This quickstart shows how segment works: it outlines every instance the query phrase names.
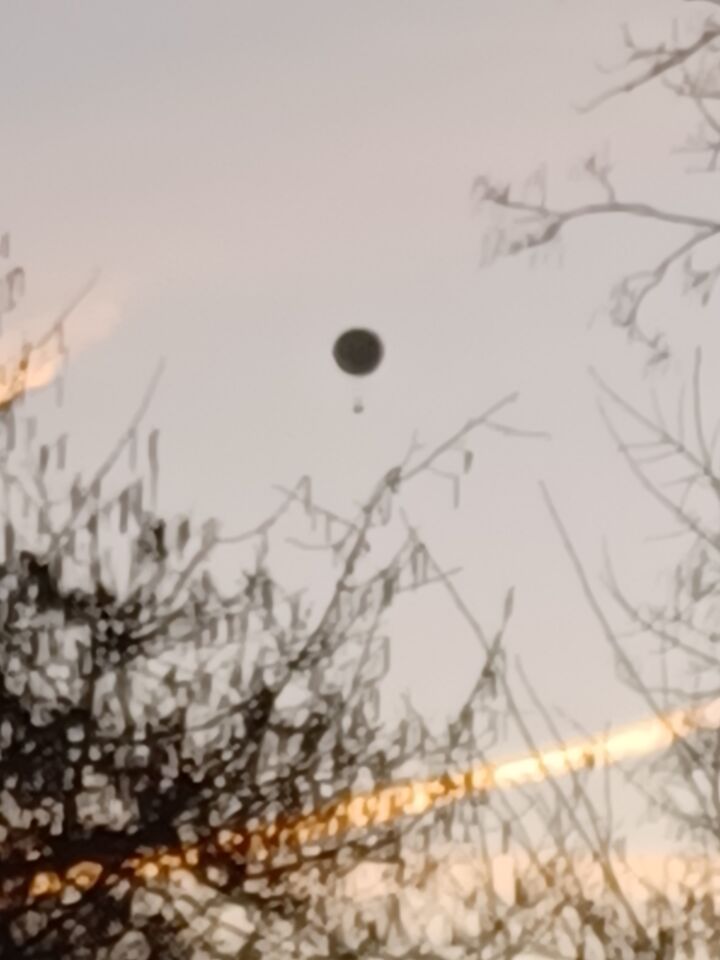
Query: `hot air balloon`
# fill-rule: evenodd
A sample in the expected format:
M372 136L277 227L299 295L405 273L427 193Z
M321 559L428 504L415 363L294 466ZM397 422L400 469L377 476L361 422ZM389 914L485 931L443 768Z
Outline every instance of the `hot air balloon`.
M333 356L338 366L343 372L352 376L366 376L376 370L382 361L384 350L380 337L372 330L361 328L353 328L344 332L336 339L333 349ZM362 398L357 396L353 408L356 413L362 412L364 408Z

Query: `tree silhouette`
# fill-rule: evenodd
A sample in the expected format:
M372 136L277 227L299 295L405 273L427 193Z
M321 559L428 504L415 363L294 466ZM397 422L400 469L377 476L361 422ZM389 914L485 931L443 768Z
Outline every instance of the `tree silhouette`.
M436 584L458 601L450 573L442 570L399 507L406 486L428 477L440 462L456 487L473 462L469 444L479 429L523 434L497 419L516 397L502 399L432 450L413 443L404 459L381 478L357 514L346 519L316 503L307 476L286 492L277 509L252 530L229 537L214 520L194 526L188 517L165 518L157 511L158 431L143 432L143 421L159 378L154 377L127 429L92 476L68 479L66 436L39 443L29 409L33 379L35 349L31 344L16 362L0 415L0 469L5 491L4 553L0 573L0 958L128 958L294 954L357 956L378 949L381 925L389 923L402 951L404 918L398 912L367 927L334 910L329 894L361 861L386 862L397 867L424 852L438 837L478 823L478 802L470 799L452 807L436 802L415 816L409 788L391 811L381 810L371 791L397 780L409 761L437 773L475 761L495 740L492 716L503 709L502 632L512 610L509 596L501 629L495 638L475 687L444 735L431 734L411 706L397 729L384 729L379 716L380 685L390 660L388 638L382 632L385 613L404 594ZM290 515L305 516L316 546L333 557L334 569L322 604L311 606L272 576L272 547L277 530ZM255 561L235 592L222 593L213 574L213 553L236 546L252 546ZM509 828L508 802L497 812L481 797L483 831ZM488 945L505 922L496 903L483 920ZM376 561L375 537L391 531L397 542L389 558ZM67 310L40 341L61 348ZM229 923L233 905L243 907L244 933ZM114 559L124 551L127 571L119 586ZM147 443L147 464L138 466L138 444ZM126 452L132 462L129 480L119 466ZM446 777L447 800L458 782Z
M456 495L473 463L473 438L485 429L521 436L501 418L516 397L502 399L434 448L412 444L405 457L381 477L360 508L345 517L317 502L308 476L284 491L276 510L245 533L227 535L216 521L163 516L157 505L158 433L143 427L157 381L154 377L127 429L94 474L68 480L66 437L39 439L30 412L33 387L61 377L60 369L34 367L39 347L63 350L64 311L42 339L7 362L0 380L0 470L5 527L0 596L0 958L329 957L509 957L531 952L552 957L666 960L710 950L720 934L716 894L720 824L718 724L701 726L658 757L620 774L675 831L683 856L666 884L635 877L613 806L610 771L593 765L511 791L465 791L460 775L498 745L497 716L509 720L542 767L541 740L524 718L506 668L503 640L514 602L508 590L495 634L484 630L402 508L407 485L449 477ZM605 421L632 473L681 531L667 602L641 604L629 597L610 563L604 579L630 628L659 650L655 675L614 628L549 491L544 499L574 572L617 660L618 672L652 716L718 696L718 430L708 434L703 410L701 352L688 378L690 400L672 420L658 405L648 411L626 400L595 373ZM485 236L486 260L546 247L579 219L640 218L679 232L663 256L620 280L610 294L607 317L641 347L656 377L671 353L668 335L647 321L653 302L678 275L688 296L710 305L719 269L713 260L720 223L713 214L621 197L609 164L596 154L584 164L596 194L578 206L554 205L539 174L522 191L484 175L476 183L477 199L497 219ZM378 705L390 655L385 616L419 589L441 589L477 638L486 656L467 700L441 734L431 731L410 702L397 728L383 725ZM713 171L720 153L717 80L720 27L711 13L680 39L644 44L625 31L627 55L620 79L588 108L658 83L688 103L702 126L685 147ZM322 599L311 604L272 572L284 523L306 522L302 546L333 559ZM235 592L221 591L212 565L218 550L249 549L253 559ZM14 309L24 290L24 272L8 269L0 297L0 314ZM555 722L519 666L519 679L556 744L563 741ZM354 895L364 866L378 879L374 897ZM495 868L504 855L514 858L506 891L499 893ZM432 800L417 789L422 777L434 778ZM448 926L440 908L451 901L456 919ZM450 856L466 840L466 857Z
M620 869L624 862L622 837L613 836L610 808L600 809L585 785L573 776L576 808L587 812L588 834L574 826L589 862L574 878L563 880L562 915L571 920L571 928L554 927L546 942L547 949L571 951L564 956L646 957L667 960L672 957L702 955L718 941L720 918L716 894L720 837L720 745L718 631L718 500L720 488L717 445L720 429L708 430L704 408L702 351L699 346L674 410L657 399L658 385L672 353L669 332L652 319L653 306L680 281L689 312L696 297L704 308L712 303L718 274L717 249L720 220L709 201L701 211L688 195L687 210L620 194L610 161L595 153L583 165L594 191L586 202L570 206L552 203L544 174L536 173L520 188L483 173L475 183L477 201L492 219L484 238L484 260L523 255L554 243L577 221L642 220L664 227L670 239L666 252L643 269L623 276L611 290L606 312L610 321L642 348L655 388L646 409L625 399L605 378L592 370L604 422L637 483L666 512L677 549L669 567L667 600L641 603L629 596L609 559L604 584L628 623L618 632L579 556L551 495L545 490L545 500L579 582L613 652L621 680L632 687L649 713L661 719L670 708L707 705L707 721L654 759L621 774L647 800L648 816L661 817L676 839L675 878L667 883L643 881L645 898L642 908L628 895L629 886ZM677 20L667 38L640 42L629 27L622 28L625 53L618 79L581 110L596 109L615 97L638 95L650 85L662 85L669 95L687 103L699 125L680 149L695 158L687 176L716 173L720 148L720 26L713 10L718 0L695 0L692 16ZM640 660L638 640L649 642L656 655ZM535 703L552 731L554 722L535 696ZM563 837L555 830L554 840L561 862Z

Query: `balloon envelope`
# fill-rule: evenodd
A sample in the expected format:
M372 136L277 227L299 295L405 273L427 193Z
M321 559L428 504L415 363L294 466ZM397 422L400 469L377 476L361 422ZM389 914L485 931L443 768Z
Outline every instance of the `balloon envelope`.
M383 345L378 335L371 330L355 328L346 331L338 337L334 344L333 353L334 358L341 370L351 375L358 376L366 375L376 370L383 358Z

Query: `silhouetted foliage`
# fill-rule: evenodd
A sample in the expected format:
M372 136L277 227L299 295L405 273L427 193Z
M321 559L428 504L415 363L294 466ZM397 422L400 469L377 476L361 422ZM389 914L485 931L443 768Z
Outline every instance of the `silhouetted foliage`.
M681 738L660 758L625 773L688 847L678 873L663 886L637 881L625 860L625 836L614 818L608 772L589 762L559 783L554 777L511 791L458 790L458 773L482 761L498 740L498 717L515 725L531 755L543 757L508 682L502 639L514 606L509 590L494 638L487 635L399 507L407 484L437 472L457 490L474 461L469 436L479 428L519 434L495 418L515 397L503 399L429 452L417 444L381 478L360 509L347 518L317 503L307 476L286 491L276 511L245 533L225 536L217 523L163 516L157 506L158 434L141 435L155 379L126 431L95 474L66 483L66 437L37 443L28 405L36 344L4 368L0 386L0 478L3 484L4 546L0 572L0 958L303 957L417 956L457 958L514 956L526 951L573 960L686 957L718 941L717 858L720 823L718 730L709 725ZM625 679L653 714L718 694L717 445L703 425L699 352L692 376L693 408L672 429L661 411L643 412L597 378L606 421L635 476L688 536L680 545L669 601L642 606L629 599L609 566L607 582L634 629L656 642L662 655L659 681L640 668L604 612L549 493L545 502ZM551 205L543 177L535 174L524 193L484 175L475 184L480 204L500 217L486 237L486 259L519 254L555 241L572 221L601 214L639 217L686 232L661 261L620 280L610 296L608 317L644 348L658 371L670 353L667 336L644 322L648 303L675 270L709 304L719 271L710 259L720 224L715 217L619 198L608 162L595 155L584 164L600 198L569 209ZM471 693L441 735L432 732L410 703L397 729L380 723L380 694L390 655L385 615L405 595L432 585L445 592L486 653ZM647 45L626 34L628 74L610 94L621 95L660 80L697 111L703 129L690 146L713 170L720 155L716 110L720 26L709 16L688 39ZM323 601L310 605L273 575L274 542L284 521L306 518L309 537L295 546L324 552L335 561ZM255 557L234 593L221 592L212 571L216 550L251 547ZM24 288L24 273L14 266L3 280L0 314L15 308ZM519 675L556 744L560 733L519 667ZM515 858L506 891L500 895L495 870L504 855ZM377 887L371 896L355 895L362 868L372 868ZM64 313L41 341L63 350ZM413 792L412 778L435 777L433 801ZM396 537L389 559L377 547L376 534ZM132 477L117 479L121 453L129 452ZM380 787L397 784L397 799L379 803ZM470 855L450 860L459 840L471 841ZM642 434L628 438L616 422L620 415ZM147 439L145 466L137 467L137 447ZM118 555L127 568L121 585L114 575ZM452 901L455 919L449 926L441 909ZM683 467L680 478L663 471L670 463ZM605 792L599 803L591 788L599 782Z
M340 950L342 919L328 920L328 891L362 861L403 863L405 845L425 850L430 834L452 831L453 813L435 809L409 818L406 799L390 817L368 798L351 812L342 802L392 782L409 762L437 770L469 764L494 738L490 708L503 710L498 678L502 665L499 634L477 684L444 737L432 736L410 706L402 726L389 732L379 724L380 685L389 661L388 638L381 632L384 614L405 593L435 583L446 589L450 583L412 527L401 524L394 504L405 488L444 457L470 464L468 438L478 427L513 432L492 418L515 398L499 402L429 453L414 443L404 461L384 475L356 517L345 519L315 503L307 477L289 490L276 511L248 533L224 537L214 520L195 528L188 517L162 518L154 506L158 464L157 431L147 436L148 468L137 467L137 446L156 377L123 436L93 476L66 481L66 437L38 445L25 412L31 398L33 347L28 347L0 415L0 469L6 492L4 551L0 580L0 958L146 958L233 954L268 956L277 948L291 954L300 931L318 955ZM335 570L324 601L314 610L273 578L270 546L277 526L294 511L325 532L317 547L334 557ZM255 563L235 592L225 596L212 575L214 550L254 543ZM374 563L373 536L396 522L400 539L390 560ZM231 904L242 904L249 929L229 943L219 942ZM122 451L130 452L132 477L111 489ZM347 955L376 950L379 936L368 929ZM126 583L116 583L114 557L125 553ZM61 342L66 311L42 342ZM22 457L18 437L24 428L29 439ZM304 830L315 816L315 833Z

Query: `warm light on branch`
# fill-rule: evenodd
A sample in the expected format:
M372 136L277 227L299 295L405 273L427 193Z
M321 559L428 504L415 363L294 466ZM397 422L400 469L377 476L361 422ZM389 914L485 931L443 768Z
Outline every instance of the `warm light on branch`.
M51 384L59 374L62 360L58 357L49 359L38 365L29 365L19 364L9 382L0 383L0 408L9 404L25 393L41 389Z
M223 828L212 839L216 847L249 862L262 863L274 852L315 845L325 839L338 837L348 830L378 827L402 817L423 815L441 802L451 802L473 794L537 783L576 771L614 764L635 757L645 756L668 747L675 740L682 740L696 729L720 727L720 698L692 708L677 710L618 728L614 731L542 750L534 754L494 762L424 780L391 785L333 803L323 809L283 825L273 822L246 833ZM94 886L104 877L107 882L118 874L93 861L74 864L62 877L54 872L38 872L31 880L27 893L33 898L61 892L67 886L83 891ZM193 869L201 864L202 850L196 846L180 850L126 859L121 868L144 880L152 880L179 869Z
M75 354L105 340L115 332L121 317L121 298L118 293L92 297L91 303L86 298L94 287L97 277L93 276L58 318L46 317L36 317L29 323L32 328L46 328L45 334L20 348L20 357L0 364L4 369L4 376L0 376L0 410L27 393L47 387L60 375L68 347Z

